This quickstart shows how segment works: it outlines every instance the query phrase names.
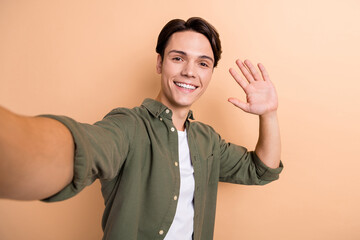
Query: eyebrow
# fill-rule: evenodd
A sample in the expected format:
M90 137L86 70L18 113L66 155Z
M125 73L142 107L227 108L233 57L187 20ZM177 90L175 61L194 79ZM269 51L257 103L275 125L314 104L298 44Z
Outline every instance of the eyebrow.
M182 55L187 56L187 53L183 51L176 50L172 50L167 54L173 53L177 53ZM207 59L213 62L214 64L214 62L213 58L210 57L206 55L200 55L199 58L206 59Z

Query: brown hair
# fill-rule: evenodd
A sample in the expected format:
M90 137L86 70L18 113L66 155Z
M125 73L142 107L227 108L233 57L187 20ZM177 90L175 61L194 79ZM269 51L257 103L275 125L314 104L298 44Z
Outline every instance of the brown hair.
M156 52L161 56L162 60L164 56L164 51L167 45L169 39L173 33L178 32L190 30L203 34L209 40L214 56L214 68L216 67L219 60L220 60L222 51L221 48L221 44L218 32L216 30L212 25L205 20L199 17L192 17L185 21L181 19L174 19L170 21L164 26L159 35L156 48Z

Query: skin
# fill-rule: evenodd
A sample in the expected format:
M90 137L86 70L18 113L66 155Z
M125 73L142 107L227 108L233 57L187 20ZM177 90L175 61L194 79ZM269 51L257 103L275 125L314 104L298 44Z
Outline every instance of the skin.
M242 76L232 68L229 69L230 73L246 94L246 102L233 97L227 100L235 106L248 113L259 115L259 136L255 151L256 153L263 163L271 168L276 168L280 165L281 151L281 142L279 125L277 116L278 100L275 88L264 66L260 62L258 66L260 73L248 59L243 62L237 59L236 63L243 75Z
M184 32L175 32L170 38L164 52L164 58L163 60L159 54L157 60L157 71L161 76L161 89L156 99L168 107L173 111L173 121L176 128L182 131L184 130L184 123L188 113L193 103L204 93L210 82L213 71L214 58L210 43L206 37L199 33L191 31L186 31ZM174 83L179 83L188 84L194 86L194 90L187 89L179 87Z
M15 114L1 107L0 108L0 198L6 198L20 200L36 200L45 198L56 193L71 182L73 177L73 167L74 145L72 137L68 129L59 122L49 118L31 117L27 117Z
M20 116L0 107L0 198L5 198L21 200L33 200L46 198L58 192L72 181L73 173L74 142L69 130L59 122L48 118ZM156 68L161 77L161 89L156 99L171 109L173 113L173 123L177 129L183 131L186 118L191 106L204 93L210 82L213 71L214 56L209 42L206 37L201 34L191 31L177 32L171 36L165 49L164 58L158 56ZM236 63L240 71L231 68L230 73L235 80L247 95L245 102L235 98L229 98L229 102L248 113L259 115L259 137L255 151L259 157L268 167L275 168L279 166L280 158L280 135L277 117L277 110L278 104L276 91L263 65L258 64L259 71L247 60L243 62L237 59ZM188 89L178 86L179 82L192 89Z
M210 43L204 35L193 31L175 32L169 39L168 44L165 49L163 59L158 54L157 63L157 71L161 76L161 89L156 99L168 107L173 111L173 122L177 130L183 131L187 115L192 105L205 91L210 82L213 71L213 55ZM277 116L278 100L275 88L264 66L260 62L258 65L259 70L248 60L243 61L237 59L236 63L241 73L232 68L229 69L230 74L246 94L246 101L242 101L234 97L228 99L233 105L248 113L259 115L259 136L255 151L261 160L269 167L274 168L279 167L281 149L280 134ZM185 89L175 85L180 82L197 87L193 90Z

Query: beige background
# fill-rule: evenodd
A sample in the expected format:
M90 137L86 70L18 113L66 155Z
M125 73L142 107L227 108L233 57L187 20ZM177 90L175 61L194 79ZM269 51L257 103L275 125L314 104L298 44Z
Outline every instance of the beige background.
M360 2L355 0L250 1L238 0L213 1L209 0L157 1L94 1L0 0L0 105L22 114L31 115L46 113L67 115L79 121L92 123L100 119L111 109L119 106L132 107L140 104L144 97L155 97L159 88L159 78L155 70L155 47L157 35L164 24L172 18L186 18L200 16L210 21L220 32L223 48L223 55L207 92L193 108L196 119L210 124L226 139L253 149L257 139L257 117L241 112L226 101L228 96L245 96L229 75L228 68L234 65L235 58L248 58L256 62L261 61L267 68L279 94L280 103L279 114L281 126L283 147L282 157L285 167L279 181L263 187L220 184L215 232L215 240L244 239L248 240L271 239L291 240L318 239L334 240L341 239L360 239L359 143L360 91L359 67L360 47ZM103 201L100 194L100 184L96 182L74 198L60 203L47 204L36 201L26 202L0 200L0 240L34 239L100 239L103 233L100 226L103 207Z

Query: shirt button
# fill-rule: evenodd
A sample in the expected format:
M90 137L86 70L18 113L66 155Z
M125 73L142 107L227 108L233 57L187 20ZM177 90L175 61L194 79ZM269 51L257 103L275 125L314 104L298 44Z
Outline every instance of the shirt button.
M160 235L163 235L164 233L163 229L162 231L161 229L159 232Z
M160 116L159 120L162 121L163 120Z
M179 198L175 195L174 198L175 201Z
M175 128L173 127L172 126L170 130L173 132L175 131Z
M174 163L176 167L178 166L178 162L176 162Z
M167 109L164 111L168 114L170 111L171 110Z

